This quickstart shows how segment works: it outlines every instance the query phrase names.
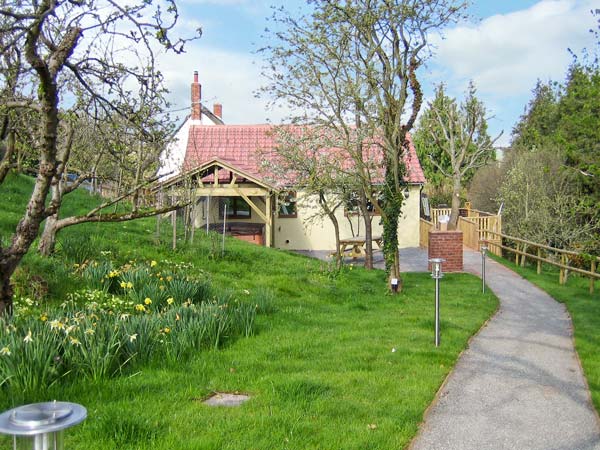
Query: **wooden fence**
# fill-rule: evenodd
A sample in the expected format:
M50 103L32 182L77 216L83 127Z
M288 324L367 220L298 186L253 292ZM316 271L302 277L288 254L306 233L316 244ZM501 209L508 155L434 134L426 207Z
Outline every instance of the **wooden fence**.
M466 208L461 208L458 224L458 229L463 232L463 241L464 245L471 249L480 251L480 241L501 244L501 237L499 240L495 233L501 233L502 229L502 219L500 215L495 215L474 209ZM450 215L452 209L448 208L431 208L431 222L421 220L420 230L421 232L420 245L427 248L427 242L429 230L437 227L441 215ZM490 251L496 255L501 256L502 249L497 246L490 246Z
M504 234L491 231L492 232L488 232L496 238L487 242L491 248L496 248L499 250L505 250L515 254L515 264L524 266L527 258L529 258L537 261L537 273L540 274L542 270L542 262L559 268L559 283L564 285L567 281L569 272L575 272L590 278L589 289L590 293L594 293L595 280L600 278L600 273L595 272L600 262L600 257L586 255L572 251L564 250L536 243ZM590 268L589 270L572 266L571 263L576 263L580 266L586 266ZM506 244L514 242L514 247L507 246ZM536 253L527 253L531 248Z
M420 232L419 243L420 247L427 248L429 240L429 232L434 229L434 224L422 218L420 220Z

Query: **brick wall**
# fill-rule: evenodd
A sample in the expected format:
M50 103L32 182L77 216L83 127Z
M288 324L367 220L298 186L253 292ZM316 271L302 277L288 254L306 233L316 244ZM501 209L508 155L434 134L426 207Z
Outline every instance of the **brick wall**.
M442 265L442 272L463 272L463 235L462 231L432 231L429 234L428 258L442 258L446 260ZM431 270L431 263L428 268Z

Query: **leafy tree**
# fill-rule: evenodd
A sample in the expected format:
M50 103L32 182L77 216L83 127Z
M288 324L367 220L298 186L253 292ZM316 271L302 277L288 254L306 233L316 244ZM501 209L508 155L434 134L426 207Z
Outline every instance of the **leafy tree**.
M495 158L494 144L502 133L492 140L488 134L487 129L486 110L482 102L477 99L474 84L470 83L465 99L459 106L455 99L446 96L442 85L438 86L434 100L430 103L419 124L420 132L423 136L419 139L424 140L426 135L431 141L430 147L436 152L428 154L431 165L443 176L452 180L452 207L449 225L454 229L457 225L459 214L461 190L466 179L470 179L475 169L483 166L491 159Z
M2 53L3 57L0 61L0 89L11 94L0 99L0 116L8 117L25 112L37 114L40 119L28 124L38 164L34 188L29 201L12 237L0 243L0 315L11 311L12 297L11 276L37 236L43 220L58 213L63 195L48 197L53 187L62 183L70 157L71 147L68 138L61 142L61 129L69 136L67 120L72 115L70 109L86 105L79 109L95 120L115 114L135 123L137 116L128 114L135 100L130 93L132 86L160 86L161 76L154 66L154 51L160 47L181 52L186 39L171 39L170 35L177 19L177 9L173 0L158 2L150 0L129 1L125 4L114 0L89 0L85 1L59 0L17 0L0 4L0 18ZM15 60L20 63L16 75L12 64ZM7 88L8 83L13 83L14 88ZM124 216L112 219L124 220Z
M504 202L503 227L506 233L539 243L565 249L589 249L598 230L598 221L589 221L589 208L585 203L576 183L573 183L572 174L562 169L563 157L560 150L555 148L544 148L533 151L514 151L506 162L506 173L499 191L499 201Z
M544 83L538 80L535 87L532 92L533 97L528 104L524 113L512 131L512 146L527 149L540 148L545 146L554 142L555 135L559 120L558 101L560 94L560 86L553 82Z
M369 140L376 136L381 149L383 180L375 193L372 172L363 169L364 140L350 138L345 149L351 153L357 175L365 181L362 185L372 204L376 204L379 192L383 192L380 210L384 231L384 256L389 277L400 280L398 249L398 224L402 206L406 171L403 161L407 143L407 134L413 126L422 102L422 95L416 72L429 55L428 36L459 17L467 3L453 0L360 0L356 1L324 0L311 0L312 13L298 19L282 11L283 17L274 17L278 28L275 44L263 50L267 53L269 84L265 89L277 99L285 101L297 111L297 117L309 123L320 123L331 128L339 135L351 136L350 125L355 128L358 136Z

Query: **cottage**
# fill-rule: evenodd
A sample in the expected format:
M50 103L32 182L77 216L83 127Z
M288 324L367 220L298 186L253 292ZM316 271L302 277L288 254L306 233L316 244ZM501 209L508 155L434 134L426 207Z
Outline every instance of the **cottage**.
M201 104L201 88L196 71L191 87L192 112L179 129L172 143L161 156L160 172L163 189L182 183L184 179L193 180L196 199L195 226L221 230L224 219L228 232L241 238L268 246L293 250L335 250L335 243L333 225L329 219L313 220L318 214L318 205L303 193L301 188L274 181L261 162L270 155L276 155L276 138L273 125L226 125L223 121L221 104L214 105L212 112ZM411 142L405 160L408 172L403 213L399 225L399 247L419 246L420 193L425 180L416 152ZM340 238L346 238L364 234L363 219L350 207L337 209L337 216L340 227ZM383 229L376 215L373 219L373 235L381 235Z

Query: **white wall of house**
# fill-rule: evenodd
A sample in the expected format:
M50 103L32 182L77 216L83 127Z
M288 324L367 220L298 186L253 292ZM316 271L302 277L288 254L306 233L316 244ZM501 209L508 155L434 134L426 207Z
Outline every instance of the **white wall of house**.
M275 213L273 226L274 246L281 249L298 250L335 250L335 238L333 225L328 217L324 216L315 198L303 197L302 192L297 193L298 200L297 217L293 218L280 217ZM415 247L419 246L420 187L416 185L409 188L409 197L405 200L399 225L399 244L400 248L409 247ZM342 206L335 212L340 226L340 235L341 239L359 235L364 236L364 223L361 217L356 214L347 215ZM211 204L208 212L209 224L222 223L223 219L222 214L219 210L219 197L211 197L209 202L205 197L200 200L196 218L196 227L201 228L206 226L208 204ZM249 218L228 218L228 222L264 224L262 220L253 210ZM374 215L372 219L373 232L374 236L383 234L383 228L380 222L380 216ZM250 197L263 213L266 207L263 197Z
M276 214L274 220L274 247L292 250L335 250L335 237L333 224L327 216L316 218L322 213L316 199L305 199L299 191L297 214L297 218L281 218ZM403 214L399 223L399 247L419 247L420 187L415 185L409 187L409 197L405 200L402 210ZM348 238L357 235L364 236L364 223L362 218L355 214L346 215L342 206L335 212L340 228L340 238ZM374 236L383 234L383 228L380 222L380 216L372 216L372 227Z

